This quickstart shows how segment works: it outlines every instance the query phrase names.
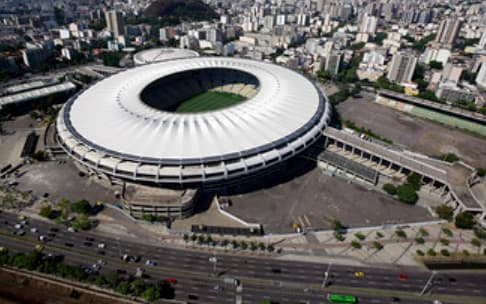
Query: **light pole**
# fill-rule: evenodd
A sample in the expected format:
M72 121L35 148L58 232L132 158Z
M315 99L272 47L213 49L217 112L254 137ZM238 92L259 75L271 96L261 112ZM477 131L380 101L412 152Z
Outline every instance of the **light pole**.
M330 275L330 271L332 266L332 262L330 263L329 264L327 269L325 273L324 271L324 279L322 284L322 288L325 288L327 284L328 279Z
M432 271L432 273L419 295L423 295L429 286L430 285L432 285L432 281L435 275L436 275L436 271Z

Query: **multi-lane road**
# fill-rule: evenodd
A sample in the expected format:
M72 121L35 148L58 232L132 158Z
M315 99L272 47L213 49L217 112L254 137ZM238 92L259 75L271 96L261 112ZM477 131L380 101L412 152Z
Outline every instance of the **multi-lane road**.
M64 255L66 262L89 267L101 258L106 262L101 271L105 272L125 270L133 275L137 267L143 267L151 280L162 280L174 277L178 282L175 286L175 296L177 300L188 301L196 303L235 303L236 289L222 282L224 277L238 278L242 284L241 295L244 303L260 303L265 299L280 303L327 303L326 296L329 292L357 295L360 303L390 303L393 297L399 298L401 303L431 303L435 299L441 299L443 303L486 303L486 272L439 272L433 277L431 286L427 289L424 296L418 296L433 273L412 268L370 268L302 262L236 255L219 254L198 250L185 250L152 245L124 240L106 235L84 232L68 232L65 227L29 218L28 223L23 229L26 235L20 236L11 233L17 230L14 226L19 220L16 214L1 212L0 217L0 245L14 251L31 251L38 242L38 236L52 234L49 241L44 244L44 251ZM120 257L125 254L141 257L139 262L123 262ZM327 286L323 288L324 273L329 270ZM156 261L156 266L145 266L146 259ZM364 277L356 277L355 272L363 272ZM209 261L211 257L216 257L216 264ZM38 229L35 234L29 230L34 227ZM104 249L97 248L100 243L105 245Z

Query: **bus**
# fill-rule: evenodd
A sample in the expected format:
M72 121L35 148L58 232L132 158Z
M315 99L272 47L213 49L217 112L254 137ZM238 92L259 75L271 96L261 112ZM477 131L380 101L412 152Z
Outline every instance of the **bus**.
M344 304L352 304L357 303L357 299L355 296L347 295L328 294L327 298L331 303Z

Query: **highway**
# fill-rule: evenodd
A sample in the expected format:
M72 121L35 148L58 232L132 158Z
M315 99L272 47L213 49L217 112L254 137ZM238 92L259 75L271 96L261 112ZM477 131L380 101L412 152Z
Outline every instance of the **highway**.
M236 292L233 286L223 284L223 277L233 277L241 280L243 288L242 293L243 303L260 303L264 298L279 303L327 303L325 298L328 292L352 294L358 296L360 303L390 303L392 296L399 297L402 303L432 303L432 299L439 298L445 303L472 303L486 303L486 291L483 287L486 281L486 272L438 272L434 278L432 286L422 298L418 296L432 273L411 268L403 269L369 268L335 265L331 265L327 288L322 289L324 274L330 265L324 264L278 260L273 259L220 254L215 255L217 261L216 266L209 262L212 253L142 244L87 232L68 232L65 227L37 220L29 219L23 236L13 235L14 225L18 223L17 215L2 211L0 215L0 244L12 251L31 251L40 235L53 234L49 242L45 243L44 253L64 254L66 262L89 267L101 258L108 263L100 270L105 273L122 269L134 275L136 267L144 267L150 279L155 282L174 277L178 282L175 287L176 300L188 301L189 295L198 299L189 301L196 303L234 303ZM141 257L140 262L123 262L119 257L124 254ZM146 259L156 261L156 266L145 266ZM364 271L364 278L359 278L354 275L356 271ZM399 274L404 274L408 277L405 281L399 279ZM38 233L29 232L32 227L38 228ZM104 243L106 247L102 249L97 248L99 243ZM216 286L223 287L218 290Z

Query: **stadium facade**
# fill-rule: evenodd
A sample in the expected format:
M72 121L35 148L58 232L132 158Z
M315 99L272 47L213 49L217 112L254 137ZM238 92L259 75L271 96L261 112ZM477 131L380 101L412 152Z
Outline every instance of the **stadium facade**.
M197 57L152 63L125 70L102 80L72 97L62 108L56 122L57 139L63 148L76 162L108 178L143 183L188 187L196 185L223 184L260 173L286 161L313 144L321 135L331 116L331 109L326 97L319 87L302 75L289 69L265 62L223 57ZM207 91L224 92L244 96L246 100L235 105L215 110L186 113L177 112L177 105L187 99Z

